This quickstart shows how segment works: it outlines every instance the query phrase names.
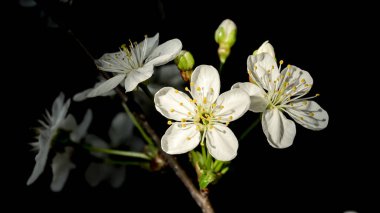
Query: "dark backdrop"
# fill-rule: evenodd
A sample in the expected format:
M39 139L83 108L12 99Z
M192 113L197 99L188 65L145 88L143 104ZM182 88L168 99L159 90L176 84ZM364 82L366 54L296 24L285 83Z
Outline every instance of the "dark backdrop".
M54 193L49 190L51 174L48 170L31 186L27 187L26 182L34 165L34 155L30 150L29 142L34 141L32 127L38 126L37 120L41 118L45 108L49 108L60 91L71 97L77 92L92 86L97 74L92 62L64 29L70 28L96 58L107 52L113 52L122 43L142 40L144 35L152 36L159 31L161 42L177 37L183 42L183 48L192 51L197 64L218 65L217 46L213 39L214 32L223 19L228 18L234 20L238 27L238 36L222 75L222 90L227 90L236 81L246 81L246 59L264 40L269 40L275 48L277 58L298 66L310 72L314 80L313 92L322 94L315 100L329 113L330 123L324 131L314 132L297 125L297 133L293 146L283 150L274 149L268 145L260 126L251 132L248 139L241 141L237 158L232 162L231 171L215 186L211 188L211 199L217 212L341 212L352 209L361 212L374 212L375 202L378 198L378 167L373 139L369 133L368 116L372 109L365 104L365 83L370 75L363 66L366 62L361 46L366 46L366 41L358 37L369 34L364 32L372 14L358 15L357 11L364 11L371 6L347 5L334 6L328 3L306 2L297 4L256 1L235 2L177 1L74 1L70 4L57 1L39 1L38 7L24 8L16 4L11 7L17 10L9 16L12 49L3 65L9 65L8 73L10 78L2 80L11 82L11 87L5 89L7 111L12 119L6 122L9 129L4 133L11 136L3 142L11 147L5 151L7 171L2 174L8 179L3 189L10 189L7 197L14 208L26 207L35 210L72 210L77 208L95 210L134 212L200 212L186 190L170 170L152 174L136 168L129 168L125 185L117 191L104 184L96 188L90 188L83 178L84 166L73 171L62 193ZM108 127L111 117L120 109L103 99L73 105L71 109L81 119L86 107L93 107L96 113L94 122ZM231 128L240 133L258 116L249 112L242 120L231 124ZM157 113L151 123L156 126L161 126L166 121ZM52 28L48 17L52 18L62 28ZM101 127L91 127L90 131L97 131ZM161 134L165 130L158 128ZM187 160L180 158L187 165Z

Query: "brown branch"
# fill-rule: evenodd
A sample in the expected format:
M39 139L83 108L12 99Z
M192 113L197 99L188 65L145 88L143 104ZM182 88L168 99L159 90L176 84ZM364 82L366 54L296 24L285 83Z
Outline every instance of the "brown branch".
M203 213L215 213L208 197L208 191L204 190L200 191L197 188L175 158L173 156L169 155L162 151L161 146L161 142L160 138L149 124L144 115L145 114L134 112L135 116L138 121L148 133L156 144L159 149L160 154L167 163L171 168L179 179L180 179L195 201L200 208L201 208ZM92 55L79 39L73 34L71 30L68 30L68 34L73 37L76 42L91 60L94 61L94 57ZM120 98L127 104L129 104L128 97L118 85L115 89ZM108 74L99 70L100 73L106 80L110 78Z

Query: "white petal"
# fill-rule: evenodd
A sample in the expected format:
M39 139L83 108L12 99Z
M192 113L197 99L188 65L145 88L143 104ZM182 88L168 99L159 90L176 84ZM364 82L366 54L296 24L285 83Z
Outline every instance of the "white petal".
M97 60L95 60L95 63L100 70L105 71L118 73L123 74L130 70L134 69L135 63L133 67L128 60L125 52L121 51L117 51L119 52L111 53L107 53Z
M53 159L52 164L53 178L52 182L50 186L51 190L55 192L61 191L68 177L70 170L74 169L76 167L75 166L70 160L73 151L73 147L66 147L64 153L57 153L55 157Z
M55 129L59 127L61 123L64 119L68 111L71 101L69 98L64 104L64 95L65 94L61 93L60 94L55 100L52 107L51 124L51 129Z
M250 97L250 99L251 101L249 110L255 112L263 112L267 107L269 102L268 101L266 97L266 92L255 84L248 82L244 82L246 83L237 83L232 86L232 88L239 88L244 90Z
M87 169L85 173L85 178L89 185L93 187L97 186L100 182L108 178L110 175L112 171L113 167L110 166L110 165L98 163L91 163Z
M294 106L290 106L286 108L286 112L298 123L306 128L313 130L321 130L327 127L329 121L329 117L327 112L319 106L316 102L312 101L301 101L297 102L293 102L292 105Z
M61 123L59 128L61 128L67 131L73 131L76 127L77 129L77 125L75 117L71 114L69 114Z
M293 94L291 96L295 96L307 94L310 90L313 83L313 80L311 76L308 72L297 67L292 65L289 69L289 66L282 70L281 74L285 77L284 78L283 82L288 82L288 85L285 90Z
M292 145L294 138L296 134L296 128L294 122L288 119L276 108L268 110L263 113L262 120L262 127L265 134L270 145L276 148L286 148Z
M125 179L126 172L125 170L125 166L120 166L122 167L113 167L113 170L111 174L109 182L113 188L120 188L123 183Z
M161 140L161 144L162 150L169 154L180 154L188 152L192 150L199 144L200 140L200 132L196 129L196 125L192 124L188 124L185 128L181 127L181 123L173 123L168 129L165 133Z
M270 41L265 41L259 48L259 50L258 48L256 52L255 50L255 54L267 53L273 57L275 60L275 54L273 46L268 42Z
M227 127L225 125L217 124L215 124L213 129L207 131L206 137L206 141L207 149L214 158L221 161L230 161L236 157L238 148L238 141L236 137L232 131Z
M247 65L248 70L252 75L253 80L261 87L267 90L268 91L274 90L274 80L277 80L280 74L275 60L270 54L266 53L262 53L260 54L248 56Z
M97 136L93 135L87 135L85 139L85 142L90 145L99 148L109 148L109 145L102 139ZM97 157L101 158L106 156L107 155L103 153L93 152L91 154Z
M144 65L144 66L130 72L127 76L125 80L125 88L126 92L129 92L135 89L139 83L140 83L148 79L152 76L154 69L152 65Z
M220 117L222 122L226 122L233 121L239 118L246 113L249 108L250 104L250 99L247 93L241 89L237 88L238 89L232 89L226 92L221 94L218 98L216 102L216 106L218 106L214 109L214 113L216 117ZM219 106L223 106L223 108L217 107Z
M146 49L142 52L144 53L142 57L143 59L147 58L158 45L159 41L159 33L155 33L157 34L153 37L148 37L143 41L139 43L139 48L143 49L144 48Z
M156 109L164 116L169 119L174 119L172 120L180 121L183 119L188 120L189 114L194 115L196 106L191 101L190 97L186 95L186 94L171 87L164 87L155 94L154 101Z
M101 81L103 82L97 82L94 87L94 88L87 89L74 95L73 100L77 102L80 102L86 100L88 95L93 89L97 87L102 83L105 81ZM116 94L114 90L112 90L106 93L104 93L98 96L112 96Z
M114 118L112 121L111 126L108 132L108 134L111 140L111 147L116 147L120 146L124 141L125 143L127 138L133 135L133 131L132 133L133 127L134 127L132 122L126 113L118 113Z
M38 153L35 158L36 163L32 173L27 182L27 186L31 184L41 175L44 170L49 152L50 148L51 137L51 133L49 130L45 130L40 132L40 135L38 139Z
M125 74L119 74L109 79L91 91L87 96L88 97L93 97L100 96L110 91L119 85L120 83L126 76Z
M73 132L71 132L70 137L70 138L73 142L77 142L78 143L86 136L87 132L87 131L92 120L92 113L91 109L88 109L85 115L83 120Z
M197 66L192 74L191 81L192 81L191 88L191 93L194 99L197 100L198 105L202 104L205 97L207 99L208 104L213 104L219 95L220 91L220 79L218 71L212 66L206 65L200 65L198 66Z
M153 51L148 57L145 62L147 66L148 65L157 66L165 64L172 60L178 55L182 48L182 44L180 40L178 39L172 39L160 45L156 48Z

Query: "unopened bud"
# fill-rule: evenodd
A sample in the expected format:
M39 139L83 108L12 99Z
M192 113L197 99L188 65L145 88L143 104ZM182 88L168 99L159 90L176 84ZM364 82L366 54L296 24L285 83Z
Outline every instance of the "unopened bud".
M237 28L235 23L229 19L225 19L219 26L215 32L215 40L219 45L218 52L219 58L222 64L224 64L230 53L232 47L236 41Z
M188 71L193 69L194 63L194 59L192 55L189 51L183 50L181 50L181 51L175 59L174 61L177 66L179 70L184 71Z
M175 59L174 61L180 71L182 79L186 82L188 82L191 80L191 76L193 71L193 67L195 63L194 59L192 55L189 51L184 50L183 49Z

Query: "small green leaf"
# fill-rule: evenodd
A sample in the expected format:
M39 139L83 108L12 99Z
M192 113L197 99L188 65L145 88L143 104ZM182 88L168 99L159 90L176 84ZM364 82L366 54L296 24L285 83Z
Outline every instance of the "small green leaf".
M199 179L199 185L201 189L203 189L208 188L206 187L216 179L216 175L211 171L204 171L203 169L201 177Z

